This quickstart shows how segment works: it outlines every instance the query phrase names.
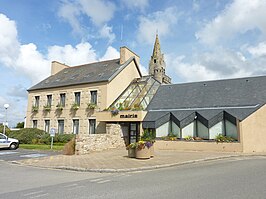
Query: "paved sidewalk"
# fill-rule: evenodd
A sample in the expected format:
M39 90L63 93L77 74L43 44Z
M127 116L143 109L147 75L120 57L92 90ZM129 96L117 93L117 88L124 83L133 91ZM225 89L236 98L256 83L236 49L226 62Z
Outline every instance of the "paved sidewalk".
M242 153L232 153L210 152L190 152L170 150L155 150L155 157L147 160L141 160L127 157L127 150L123 149L114 149L101 152L94 152L90 154L84 155L72 155L74 156L59 155L47 157L28 159L15 162L14 163L39 167L48 168L64 169L80 171L107 172L124 172L162 168L166 167L203 161L219 159L233 157L238 156L242 156Z

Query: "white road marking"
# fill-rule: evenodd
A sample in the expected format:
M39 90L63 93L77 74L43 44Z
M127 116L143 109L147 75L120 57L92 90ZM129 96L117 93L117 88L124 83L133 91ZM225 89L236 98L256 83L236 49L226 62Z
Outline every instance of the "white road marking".
M49 155L46 154L30 154L26 155L22 155L19 157L24 157L31 158L44 157Z
M71 190L80 188L84 188L86 186L82 185L77 186L68 188L68 190Z
M66 188L76 186L79 184L71 184L69 185L63 186Z
M101 184L112 181L110 180L106 180L102 181L99 181L96 183Z
M44 191L38 191L36 192L32 192L22 195L24 196L28 196L41 193Z
M10 152L6 151L8 152L0 152L0 155L4 155L15 154L19 152Z
M30 197L31 198L38 198L43 197L48 195L48 193L44 193L46 194L42 194Z
M90 180L90 182L97 182L103 180L103 178L100 178L96 179Z

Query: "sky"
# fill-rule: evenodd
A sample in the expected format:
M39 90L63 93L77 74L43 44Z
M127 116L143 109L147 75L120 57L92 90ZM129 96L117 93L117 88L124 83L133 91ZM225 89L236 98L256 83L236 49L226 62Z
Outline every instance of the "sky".
M166 72L172 79L172 83L188 82L263 75L266 73L266 0L146 0L47 0L43 1L31 0L0 0L0 83L1 87L0 102L0 123L5 122L5 113L4 104L8 103L7 118L9 126L14 126L19 122L23 121L26 114L27 102L27 89L50 75L51 61L55 60L71 66L116 58L119 58L119 50L120 46L126 46L138 54L141 59L141 69L146 75L150 57L152 53L156 32L158 32L162 51L165 57L166 67Z

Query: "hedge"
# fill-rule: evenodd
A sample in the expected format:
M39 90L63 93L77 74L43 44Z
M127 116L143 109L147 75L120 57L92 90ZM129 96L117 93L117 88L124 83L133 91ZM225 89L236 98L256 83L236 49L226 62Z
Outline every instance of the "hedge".
M25 128L20 130L8 132L7 135L8 137L18 139L21 144L49 144L51 143L51 139L50 135L46 132L42 130L34 128ZM54 138L54 143L66 143L70 141L71 139L75 137L75 135L73 134L56 134Z

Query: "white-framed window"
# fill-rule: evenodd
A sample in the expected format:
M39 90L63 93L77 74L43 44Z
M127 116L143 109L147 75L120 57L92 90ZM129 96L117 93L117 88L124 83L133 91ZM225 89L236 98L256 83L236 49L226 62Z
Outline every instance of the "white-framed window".
M91 103L93 104L97 104L97 90L92 90L94 91L90 91L91 97Z
M52 103L52 95L47 95L47 106L51 107Z
M96 119L89 119L89 134L96 134Z
M45 126L44 131L48 133L49 133L50 127L50 120L45 120Z
M73 119L73 134L78 134L79 132L79 119Z
M58 134L64 134L64 120L58 120Z
M33 122L32 125L33 128L37 128L37 125L38 121L36 120L31 121Z
M40 96L35 96L34 98L35 100L34 105L35 107L39 107Z
M74 93L75 97L75 104L79 105L80 107L80 102L81 92L76 92Z
M65 107L66 94L64 93L60 93L60 105L63 107Z

